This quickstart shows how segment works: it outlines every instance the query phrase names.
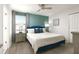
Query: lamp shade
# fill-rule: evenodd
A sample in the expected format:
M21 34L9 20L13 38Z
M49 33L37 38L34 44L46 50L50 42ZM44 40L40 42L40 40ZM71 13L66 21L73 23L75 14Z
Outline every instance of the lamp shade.
M49 24L45 24L45 27L49 27Z

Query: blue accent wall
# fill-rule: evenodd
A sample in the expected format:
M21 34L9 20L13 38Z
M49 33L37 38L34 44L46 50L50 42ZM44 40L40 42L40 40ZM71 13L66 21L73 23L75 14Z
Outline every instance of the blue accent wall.
M29 26L44 26L45 22L48 22L48 16L37 15L33 14L29 14L29 20L28 18L29 22Z
M28 13L16 12L16 15L22 15L26 16L27 15L26 19L27 17L26 23L27 21L27 27L36 26L45 26L45 22L48 22L49 17L47 16L39 15Z

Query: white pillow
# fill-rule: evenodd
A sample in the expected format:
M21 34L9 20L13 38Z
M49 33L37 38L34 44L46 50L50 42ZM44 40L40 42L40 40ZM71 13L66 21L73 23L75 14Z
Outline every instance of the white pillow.
M43 32L47 32L45 27L44 29L43 27Z
M34 33L34 29L27 29L28 33Z

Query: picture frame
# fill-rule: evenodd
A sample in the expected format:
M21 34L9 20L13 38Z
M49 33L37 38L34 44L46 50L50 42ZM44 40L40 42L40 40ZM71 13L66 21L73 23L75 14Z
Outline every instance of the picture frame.
M55 18L54 20L53 18L53 26L59 26L59 18Z

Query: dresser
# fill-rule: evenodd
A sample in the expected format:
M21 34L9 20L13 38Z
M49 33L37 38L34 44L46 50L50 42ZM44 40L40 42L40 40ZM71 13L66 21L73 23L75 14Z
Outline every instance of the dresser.
M71 32L73 36L73 39L74 51L75 54L79 54L79 32Z
M16 33L16 40L15 41L16 43L19 42L25 41L25 33L19 32L21 33Z

